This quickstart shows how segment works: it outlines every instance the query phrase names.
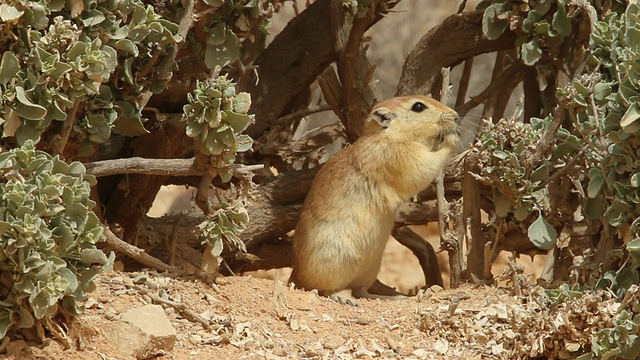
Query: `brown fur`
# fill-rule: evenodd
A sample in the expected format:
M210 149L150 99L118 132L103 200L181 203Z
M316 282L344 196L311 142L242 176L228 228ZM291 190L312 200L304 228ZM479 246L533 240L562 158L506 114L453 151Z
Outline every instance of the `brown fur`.
M456 122L457 114L444 105L426 96L408 96L388 99L376 105L367 119L365 134L352 145L330 158L315 178L306 199L302 213L294 234L294 266L291 280L297 286L308 290L316 289L327 296L344 289L351 289L363 294L374 282L380 269L382 253L393 226L395 212L400 205L429 185L443 167L459 141ZM427 109L416 113L410 109L418 101L427 105ZM390 116L387 129L379 124L379 114Z

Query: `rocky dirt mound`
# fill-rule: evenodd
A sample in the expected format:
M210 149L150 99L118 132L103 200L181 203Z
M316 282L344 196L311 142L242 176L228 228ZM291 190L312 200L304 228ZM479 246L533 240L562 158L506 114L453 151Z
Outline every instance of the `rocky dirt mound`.
M220 278L217 286L206 285L197 279L174 277L151 272L133 273L112 272L100 276L97 281L98 287L87 302L87 311L69 330L70 349L65 349L59 341L51 340L39 345L15 339L7 345L8 359L134 359L163 353L170 359L259 359L302 358L325 359L382 358L425 359L510 359L535 357L574 357L588 349L592 333L609 323L620 305L590 294L559 306L551 304L540 288L525 289L526 296L518 297L510 295L510 289L490 287L465 287L454 290L430 289L414 297L399 301L361 300L358 307L341 306L314 293L290 289L276 281L249 277Z

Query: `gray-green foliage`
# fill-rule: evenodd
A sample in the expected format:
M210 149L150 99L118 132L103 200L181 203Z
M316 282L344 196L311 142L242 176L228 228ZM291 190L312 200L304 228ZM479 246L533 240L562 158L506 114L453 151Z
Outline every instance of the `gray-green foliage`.
M548 175L548 169L545 174L544 167L534 172L533 176L528 176L528 169L523 164L525 152L534 150L537 142L544 130L541 122L535 122L533 126L514 119L502 119L495 122L487 122L477 140L477 146L489 156L481 158L482 165L480 174L488 181L498 185L494 189L494 198L496 206L496 214L501 217L507 216L509 212L513 212L518 220L524 220L534 208L539 208L537 202L545 196L544 190L537 187Z
M35 149L32 141L26 140L24 146L0 153L0 270L2 274L0 281L0 337L4 337L7 331L34 326L35 322L56 314L60 307L68 313L77 314L80 309L78 301L85 300L85 293L94 290L93 278L113 261L112 257L108 259L102 251L96 248L96 243L104 240L103 230L96 216L90 209L96 204L90 199L91 185L95 184L95 177L85 174L85 167L79 162L68 164L56 157Z
M187 122L186 135L193 137L197 149L202 153L208 156L211 167L209 171L217 173L223 182L231 180L233 173L229 165L235 162L237 154L251 149L254 141L247 135L242 133L253 121L253 117L248 114L251 103L250 94L241 92L236 94L235 84L228 80L224 75L214 80L198 82L196 88L192 93L187 95L188 102L183 109L183 118ZM242 197L233 199L219 199L219 208L197 227L196 233L213 256L219 256L223 248L223 242L240 250L246 251L244 244L236 235L244 229L249 218Z
M238 234L244 230L249 219L247 210L243 201L239 200L225 200L221 201L220 208L214 212L203 222L196 227L196 234L201 240L203 245L207 245L213 256L220 256L225 244L241 251L246 251L246 245L239 239Z
M522 2L506 0L507 1L484 1L480 3L479 8L484 8L483 24L483 34L489 39L496 39L509 27L515 30L518 35L516 43L521 58L526 65L535 65L542 57L544 52L552 56L560 51L564 38L571 34L573 25L572 21L579 15L583 14L584 9L568 0L554 0Z
M90 142L99 143L107 140L112 130L124 135L137 135L145 132L140 119L140 96L144 91L161 92L167 79L156 79L151 76L135 77L136 72L149 64L156 52L178 42L177 25L160 17L151 6L145 6L140 0L95 0L79 1L46 0L38 2L27 0L11 0L0 6L0 17L6 21L1 38L11 40L3 44L4 51L0 65L0 126L3 130L2 137L15 136L21 145L29 138L37 142L53 120L60 121L77 114L73 111L82 103L81 121L74 128L80 141L84 141L85 151L91 151Z
M236 93L235 85L223 75L214 80L198 82L195 90L188 97L188 102L183 109L183 117L187 123L186 135L194 138L196 146L201 153L212 156L211 162L224 183L229 181L233 175L231 169L228 165L235 161L237 153L250 150L254 142L248 135L242 134L254 120L248 113L251 103L250 95L244 92Z
M591 153L594 165L589 171L588 203L587 212L592 218L603 216L612 227L617 227L627 224L632 224L631 233L636 240L640 237L640 107L640 6L631 3L624 14L611 13L601 21L597 22L591 38L592 55L586 60L596 70L590 79L581 79L573 84L577 92L566 91L577 108L577 120L581 130L587 132L586 141L592 144L595 151ZM592 100L597 110L597 114L587 105ZM601 138L605 141L606 148L601 145Z
M560 105L569 109L568 114L574 118L573 129L559 128L554 152L530 168L523 167L519 162L524 146L535 146L532 142L544 132L536 133L526 144L516 139L496 139L521 132L520 128L530 126L526 124L509 124L514 130L487 128L478 146L493 157L489 168L482 171L489 172L497 165L502 166L498 174L491 175L506 180L494 195L498 214L503 216L506 211L513 211L518 220L524 219L537 200L543 199L535 184L549 176L553 165L584 153L588 169L584 210L586 218L597 219L603 216L611 227L631 226L629 234L634 242L640 242L640 173L638 169L640 164L638 132L640 128L640 84L640 23L638 19L639 5L631 4L620 12L611 11L601 20L596 22L590 38L590 54L583 61L588 71L577 76L566 86L558 90L557 95ZM520 36L517 45L521 47L532 38L538 46L552 52L559 46L550 46L568 35L563 29L572 29L571 25L560 25L588 11L590 4L577 5L566 1L559 1L553 6L547 1L526 5L526 11L517 14L521 20L516 27ZM511 1L495 1L486 7L483 28L486 37L496 38L507 28L499 25L515 15L505 9L522 9L521 5L514 7ZM542 124L548 124L553 120L550 114L544 119L532 119L530 131L539 131ZM528 61L522 50L522 61L531 66L538 61ZM506 202L515 203L513 210ZM498 148L508 146L508 152Z
M594 358L599 359L638 359L640 356L640 314L634 314L626 310L622 310L615 319L615 326L610 328L603 329L596 333L592 338L592 351L589 357L585 356L580 358L580 360L585 360Z
M252 30L256 30L266 33L271 25L270 19L274 10L271 2L264 0L202 0L208 5L216 9L209 22L210 24L207 28L208 34L206 39L205 56L205 64L210 70L220 66L224 66L237 60L240 54L240 39L245 38L253 40Z
M543 183L549 176L552 162L548 160L537 163L533 168L527 162L536 148L538 141L545 131L545 123L539 119L533 119L531 123L524 123L517 119L511 118L486 123L476 142L476 148L486 156L480 156L480 179L484 182L492 185L495 210L496 215L500 218L507 218L511 216L527 229L529 240L540 249L547 250L554 246L557 238L557 232L545 218L547 190Z
M510 26L518 36L517 44L523 64L537 67L538 72L543 74L553 66L566 71L562 64L554 63L554 57L545 58L545 54L558 54L564 41L578 32L576 21L579 15L589 20L587 29L592 29L586 53L575 52L580 71L568 83L557 90L555 102L566 111L564 120L556 133L551 151L527 165L522 162L527 146L536 146L534 139L541 136L554 118L551 114L542 119L531 119L531 124L510 124L501 135L496 132L496 124L486 128L477 146L489 159L483 176L499 178L505 183L497 187L494 196L497 215L513 214L514 218L528 221L530 240L540 248L540 243L531 237L531 228L538 221L538 234L553 237L555 230L541 221L547 218L555 225L563 225L562 214L545 213L541 211L535 222L531 222L531 214L528 209L544 209L555 194L545 194L540 182L556 173L573 183L571 190L581 202L574 206L596 230L602 223L600 242L613 235L624 248L609 250L609 256L617 258L624 267L600 275L596 288L608 289L622 298L632 285L639 283L640 251L640 106L640 8L639 4L616 1L607 3L608 8L602 12L604 2L592 1L579 3L558 0L521 3L510 1L486 1L483 28L486 37L495 39ZM640 320L635 307L631 311L621 310L613 327L601 330L592 337L591 352L580 359L615 358L636 359L640 354ZM522 128L528 129L527 141L517 140ZM580 296L582 292L572 288L569 295Z

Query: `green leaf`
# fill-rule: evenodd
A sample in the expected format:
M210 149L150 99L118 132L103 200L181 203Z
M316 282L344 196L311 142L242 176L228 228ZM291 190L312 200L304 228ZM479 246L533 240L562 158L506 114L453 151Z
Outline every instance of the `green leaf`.
M88 46L89 45L83 42L77 42L72 45L67 54L67 58L70 60L74 60L78 57L86 53Z
M640 122L637 121L640 119L640 105L637 103L633 103L627 110L620 121L620 125L624 131L624 132L629 133L635 133L640 131Z
M229 110L225 112L227 117L226 120L231 127L235 133L240 133L246 130L252 122L251 116L237 113Z
M218 134L214 131L213 131L209 133L204 145L208 152L213 155L220 155L224 150L224 143L218 138Z
M222 182L225 183L229 182L233 176L233 174L231 170L219 170L219 175Z
M545 250L549 250L554 247L557 239L557 232L543 217L540 211L538 218L530 225L528 229L528 233L529 241L533 244L540 249Z
M8 84L11 79L15 78L16 74L20 71L20 62L13 52L9 51L5 51L2 56L2 58L0 61L0 85L4 85Z
M506 217L512 208L512 202L498 190L494 188L494 192L493 196L495 205L496 215L500 217Z
M533 6L533 10L535 10L539 16L544 16L549 10L551 6L552 1L548 1L544 0L542 1L537 1Z
M115 121L113 131L118 134L126 136L136 136L148 133L141 120L140 113L135 107L134 105L129 102L123 101L116 101L114 104L114 108L118 109L119 115Z
M132 55L132 56L137 57L139 53L138 48L131 40L127 39L122 39L115 42L114 46L116 49L124 51Z
M223 5L224 5L225 1L223 0L203 0L206 4L211 6L215 8L220 7Z
M227 127L226 129L220 132L218 132L218 136L221 141L229 148L236 146L236 139L233 132L233 128Z
M35 321L33 317L29 312L29 311L22 307L18 310L19 321L17 325L17 329L24 328L31 328L35 323Z
M219 238L212 244L214 245L210 246L208 250L210 251L211 255L215 256L216 257L221 255L223 248L223 243L221 238Z
M133 74L132 66L135 59L134 57L129 57L122 62L122 66L124 71L124 78L127 83L131 85L135 85L135 82Z
M226 40L227 30L226 26L223 22L218 22L210 29L209 34L207 38L207 44L209 45L219 46L224 44Z
M640 238L636 238L627 243L627 250L631 252L640 252Z
M239 92L233 100L233 112L239 114L246 114L249 112L251 104L251 95L246 92Z
M593 359L593 355L590 353L586 353L576 358L576 360L591 360Z
M49 20L47 13L52 11L50 8L46 8L42 5L36 2L31 2L31 7L26 9L24 14L23 21L29 24L33 28L37 30L41 30L45 29L48 24Z
M605 183L605 181L601 171L599 168L593 168L589 170L589 182L587 190L587 194L589 198L596 198L600 194Z
M520 206L516 206L514 209L514 214L515 218L519 221L523 221L528 217L531 212L529 208L528 207Z
M545 163L540 166L535 170L531 173L530 178L533 182L542 181L548 178L550 170L549 172L550 165L549 163Z
M593 90L593 95L596 101L604 101L608 95L610 95L612 91L612 87L611 84L602 82L594 85Z
M107 257L104 252L99 249L94 248L92 249L83 249L81 253L81 261L87 264L91 264L95 263L103 265L108 263Z
M521 48L521 54L524 64L530 66L534 65L539 61L542 56L542 51L538 45L536 40L535 39L523 44Z
M198 136L202 133L204 125L199 123L191 122L187 125L186 130L186 135L193 138Z
M251 149L253 145L253 140L250 136L245 134L242 134L237 136L237 152L243 152L247 151Z
M220 45L212 44L217 42L219 38L214 38L212 33L210 34L207 40L205 55L205 64L209 69L213 69L217 66L224 66L236 60L239 55L239 42L237 37L231 30L227 29L226 32L226 37L224 43Z
M94 26L99 25L106 19L104 13L96 9L92 9L88 10L84 9L86 10L82 13L80 17L80 22L82 22L85 27L90 27Z
M0 6L0 19L4 21L5 22L17 22L17 21L24 13L24 11L20 11L13 6L5 3L1 5Z
M557 10L553 17L552 24L553 28L561 37L565 37L570 35L572 26L571 25L571 20L567 17L567 13L565 7L561 5L559 5Z
M26 95L24 88L21 86L15 86L17 103L15 109L16 113L21 117L25 119L32 120L41 120L46 116L47 112L46 108L32 102Z
M627 203L617 199L615 199L612 203L606 210L604 213L604 217L608 222L612 226L617 227L621 225L626 222L633 210L633 207Z
M59 78L63 76L65 74L69 72L73 69L72 66L66 63L58 61L54 64L54 71L49 75L54 78Z
M499 159L504 160L508 158L509 158L510 155L506 152L501 150L497 150L497 149L493 152L493 156Z
M636 188L640 187L640 172L635 172L630 178L629 184L633 187Z
M499 19L499 15L502 14L503 3L497 3L491 5L487 8L483 14L482 25L482 30L485 37L489 40L494 40L498 38L505 30L508 26L509 22L505 19Z

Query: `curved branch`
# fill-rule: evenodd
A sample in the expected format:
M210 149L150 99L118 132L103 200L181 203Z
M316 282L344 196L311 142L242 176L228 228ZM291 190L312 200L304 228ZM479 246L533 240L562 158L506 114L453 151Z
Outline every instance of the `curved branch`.
M489 40L484 37L482 31L482 11L474 11L465 13L453 15L444 20L443 23L429 31L418 43L406 60L398 87L397 95L421 94L427 94L439 89L440 85L439 80L441 68L454 66L469 58L482 54L511 48L515 47L516 34L508 30L495 40Z

